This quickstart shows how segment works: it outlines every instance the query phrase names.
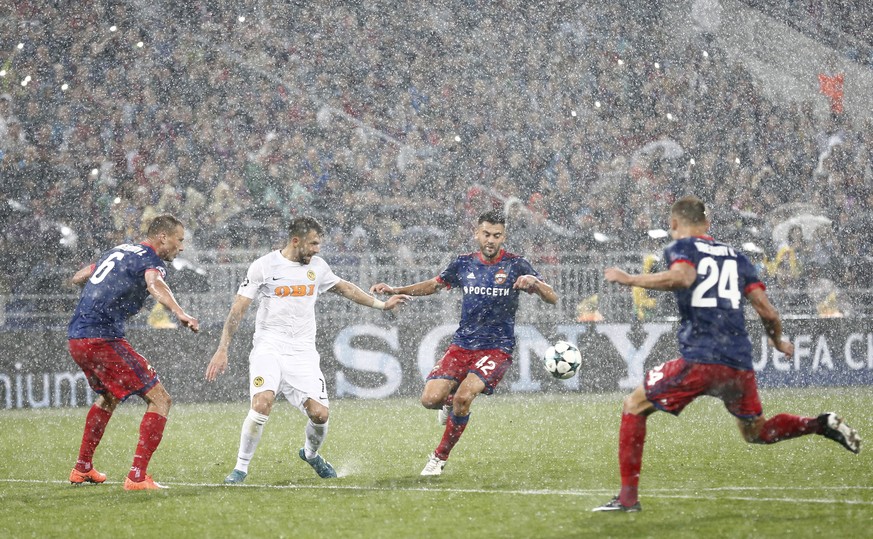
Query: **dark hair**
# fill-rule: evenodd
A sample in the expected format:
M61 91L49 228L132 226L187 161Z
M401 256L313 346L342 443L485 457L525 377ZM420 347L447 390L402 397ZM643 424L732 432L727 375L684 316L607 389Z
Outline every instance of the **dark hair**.
M495 224L505 225L505 217L500 210L493 209L483 213L479 215L478 219L477 224L481 225L484 222Z
M163 233L170 234L176 231L176 228L180 226L184 226L180 220L170 214L162 214L153 218L150 223L147 230L147 237L151 238Z
M307 216L293 218L289 226L289 236L294 237L303 238L310 230L314 230L320 237L324 232L322 225L315 218Z
M700 225L706 223L707 217L706 208L702 200L694 196L685 196L674 203L671 210L671 214L682 221L692 225Z

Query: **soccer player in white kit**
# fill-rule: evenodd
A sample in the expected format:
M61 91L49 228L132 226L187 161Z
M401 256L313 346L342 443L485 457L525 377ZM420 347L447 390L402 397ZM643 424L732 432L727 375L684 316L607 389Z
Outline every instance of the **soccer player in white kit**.
M282 394L309 417L305 430L305 442L298 454L323 478L337 477L335 470L318 452L328 432L329 403L324 376L320 368L320 357L316 349L315 302L320 294L327 291L336 293L356 303L382 310L390 310L407 302L410 296L396 295L383 302L366 293L357 286L336 276L325 261L318 256L324 228L313 217L297 217L289 225L289 241L283 249L274 251L254 261L250 266L225 322L220 342L206 370L206 379L212 381L226 370L230 342L252 301L257 297L259 301L252 349L249 358L249 386L251 398L251 408L243 424L237 462L224 483L234 484L243 482L277 394Z

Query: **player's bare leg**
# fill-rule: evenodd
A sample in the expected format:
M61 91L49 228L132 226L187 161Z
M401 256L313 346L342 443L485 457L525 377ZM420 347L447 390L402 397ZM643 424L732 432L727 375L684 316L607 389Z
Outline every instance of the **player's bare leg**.
M421 397L421 403L426 408L439 410L437 419L439 424L445 425L452 410L452 403L455 391L459 384L453 380L443 379L434 379L427 382Z
M169 411L173 400L159 381L154 387L142 397L148 404L140 426L140 434L131 469L124 483L124 490L154 490L166 487L154 482L147 472L147 468L153 453L161 442Z
M449 395L453 393L458 386L456 381L449 379L433 379L427 381L420 399L421 405L428 409L440 409L445 403Z
M452 410L447 419L445 429L441 441L423 469L420 475L440 475L445 466L449 454L460 438L468 423L471 405L474 399L485 390L486 386L480 377L474 374L468 374L454 392ZM426 406L423 394L422 404ZM429 382L435 382L444 380L432 380ZM443 399L449 394L445 392Z
M769 419L761 416L748 420L738 418L737 422L742 436L748 443L765 444L771 444L801 436L812 434L819 434L835 441L853 453L859 453L861 440L856 430L848 426L842 418L833 413L825 413L815 417L804 417L788 414L779 414Z
M594 511L614 511L633 512L640 511L641 507L638 498L638 487L646 429L647 416L657 410L654 406L646 397L644 388L641 384L624 399L622 413L622 418L619 436L619 459L621 479L621 489L619 495L604 505L594 509Z
M299 457L308 463L321 478L335 478L337 474L331 464L317 453L325 439L328 431L329 409L316 400L310 398L305 401L303 405L309 419L305 429L305 446L299 450Z
M107 393L99 395L90 409L87 416L78 458L75 466L71 472L69 480L73 484L94 483L103 483L107 476L93 468L93 455L102 438L106 427L113 413L120 401L112 395Z
M258 445L265 425L271 412L275 399L275 393L271 391L263 391L254 395L251 400L251 406L242 427L237 461L234 468L223 481L227 484L238 484L243 482L247 475L249 465Z

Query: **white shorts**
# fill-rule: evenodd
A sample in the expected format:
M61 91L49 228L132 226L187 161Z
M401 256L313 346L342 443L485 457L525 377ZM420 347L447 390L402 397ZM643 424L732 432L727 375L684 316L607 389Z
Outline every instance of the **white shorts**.
M329 401L326 388L325 378L320 368L320 356L316 350L296 351L285 351L273 346L261 344L254 347L249 355L250 371L250 397L265 391L273 391L275 395L283 394L290 403L305 413L304 403L310 398L329 408Z

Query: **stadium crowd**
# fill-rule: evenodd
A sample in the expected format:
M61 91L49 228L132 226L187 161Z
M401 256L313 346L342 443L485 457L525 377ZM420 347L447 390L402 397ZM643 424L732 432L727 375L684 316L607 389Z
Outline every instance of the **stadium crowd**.
M27 293L52 287L53 269L86 263L99 249L141 236L149 216L171 211L185 222L191 246L201 260L228 261L234 249L263 249L283 240L276 236L290 216L313 213L327 224L331 260L355 261L364 253L428 250L453 251L466 244L472 215L503 203L510 215L511 246L538 264L597 250L648 251L654 246L646 231L662 227L669 205L681 194L696 193L714 208L714 235L731 243L752 243L763 272L791 287L825 277L837 288L867 286L871 240L866 212L873 204L873 124L845 114L819 117L810 102L774 103L766 98L752 76L704 36L691 45L677 46L660 17L659 2L550 2L446 0L420 4L372 1L350 3L226 1L128 3L16 0L12 13L0 19L0 170L2 250L0 292ZM791 221L798 214L813 214L815 220Z

